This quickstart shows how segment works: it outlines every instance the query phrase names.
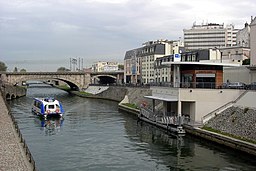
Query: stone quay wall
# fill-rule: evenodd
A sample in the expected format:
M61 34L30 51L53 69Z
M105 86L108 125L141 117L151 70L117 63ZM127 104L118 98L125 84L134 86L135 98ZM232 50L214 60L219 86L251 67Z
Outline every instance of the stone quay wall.
M24 96L26 95L27 89L24 87L19 86L15 86L7 84L2 84L1 87L1 89L3 93L3 97L5 97L5 99L9 100Z
M22 136L22 135L14 118L10 113L6 104L5 98L0 90L0 155L0 170L7 171L19 170L20 171L36 171L36 168L35 163L26 143Z

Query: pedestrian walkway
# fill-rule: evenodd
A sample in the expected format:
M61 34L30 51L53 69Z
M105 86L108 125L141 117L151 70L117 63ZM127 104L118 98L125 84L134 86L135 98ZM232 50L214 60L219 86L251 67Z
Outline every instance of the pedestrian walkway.
M8 110L6 106L1 92L0 93L0 171L32 171L33 169L32 165L31 164L26 156L23 146L23 143L21 143L17 133L13 125L13 123L9 114L8 115Z

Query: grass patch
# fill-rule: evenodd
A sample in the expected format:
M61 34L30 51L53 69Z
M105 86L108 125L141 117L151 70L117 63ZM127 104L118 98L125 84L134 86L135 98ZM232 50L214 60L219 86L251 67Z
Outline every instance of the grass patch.
M227 136L233 138L237 139L251 143L256 144L256 141L254 140L247 139L242 137L227 133L223 132L220 131L212 128L211 127L203 126L202 129L212 132Z
M128 103L125 103L121 104L131 108L135 109L139 109L139 108L136 104L132 103L134 104Z
M78 91L80 92L77 92L77 94L85 96L92 96L94 94L82 91Z
M58 85L60 86L55 86L58 88L66 91L70 91L71 89L69 86L65 85Z

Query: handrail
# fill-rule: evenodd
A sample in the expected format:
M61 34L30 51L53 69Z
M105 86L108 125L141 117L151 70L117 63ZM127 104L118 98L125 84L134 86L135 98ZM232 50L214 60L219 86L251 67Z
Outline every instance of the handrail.
M180 117L176 116L166 116L158 115L158 112L155 112L155 113L149 109L144 107L141 107L140 112L140 117L144 117L154 122L160 123L161 124L172 125L176 125L183 124L184 122L185 118L184 116Z
M203 124L209 121L214 116L219 113L219 111L223 110L227 108L227 106L231 106L230 107L244 96L248 91L247 89L246 91L245 91L239 95L236 99L225 104L221 106L213 111L202 117L202 122Z

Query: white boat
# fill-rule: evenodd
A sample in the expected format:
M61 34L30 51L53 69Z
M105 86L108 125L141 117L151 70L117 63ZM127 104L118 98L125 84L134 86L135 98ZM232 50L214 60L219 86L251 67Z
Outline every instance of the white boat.
M64 110L61 103L57 100L53 98L34 98L33 104L32 107L32 112L33 112L38 115L47 118L49 116L57 116L62 117L63 113L64 115Z

